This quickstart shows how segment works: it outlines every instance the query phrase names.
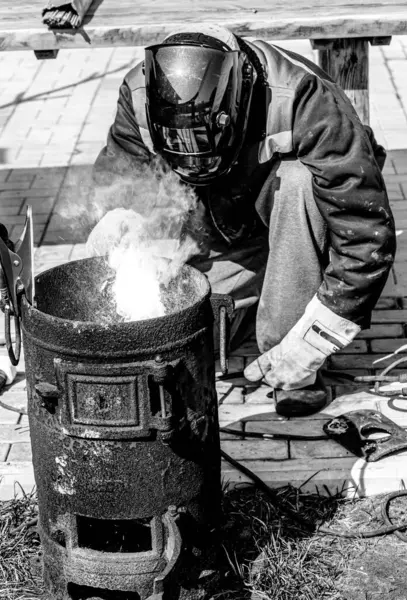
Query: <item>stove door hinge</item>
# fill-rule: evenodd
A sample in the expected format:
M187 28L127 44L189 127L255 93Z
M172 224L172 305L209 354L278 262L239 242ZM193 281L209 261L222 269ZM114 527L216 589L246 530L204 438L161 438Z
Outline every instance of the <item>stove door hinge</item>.
M182 545L182 537L177 523L181 509L179 509L175 506L169 506L167 511L163 516L163 521L166 531L167 544L165 550L167 565L164 571L154 579L153 588L153 594L146 600L164 600L165 596L165 586L169 578L174 571L180 556Z

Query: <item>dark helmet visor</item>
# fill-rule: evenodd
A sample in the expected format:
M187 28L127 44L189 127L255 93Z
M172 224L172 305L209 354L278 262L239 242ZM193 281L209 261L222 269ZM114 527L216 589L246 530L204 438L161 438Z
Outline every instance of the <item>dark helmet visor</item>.
M245 53L238 51L226 51L191 43L170 43L148 47L145 51L146 109L149 130L155 150L162 155L185 180L203 185L230 169L244 140L253 82L253 71Z
M238 91L238 51L231 51L226 53L212 48L205 48L192 45L159 45L146 48L145 70L147 94L147 107L150 124L173 129L196 129L197 136L201 135L200 131L214 128L214 119L220 111L227 112L232 122L236 117L236 98Z
M164 146L170 151L185 154L198 154L210 152L212 148L209 131L206 127L184 128L185 129L170 128L157 125L157 132L161 137L163 147Z

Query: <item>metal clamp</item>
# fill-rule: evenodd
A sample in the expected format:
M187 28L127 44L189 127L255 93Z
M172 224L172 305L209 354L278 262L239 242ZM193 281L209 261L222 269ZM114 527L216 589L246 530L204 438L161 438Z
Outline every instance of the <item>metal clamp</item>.
M21 317L20 302L23 293L31 305L34 297L33 233L32 210L29 205L23 231L18 241L14 244L9 240L7 230L3 227L3 237L0 237L0 309L5 313L5 341L11 363L17 365L20 357L21 349L21 331L19 319ZM10 327L12 315L14 318L16 342L14 351Z

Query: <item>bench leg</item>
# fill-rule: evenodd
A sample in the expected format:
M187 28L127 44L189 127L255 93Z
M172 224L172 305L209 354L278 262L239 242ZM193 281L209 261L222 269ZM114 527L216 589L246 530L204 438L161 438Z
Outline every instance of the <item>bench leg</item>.
M325 71L339 84L351 101L363 124L369 124L369 90L368 86L369 68L369 43L367 39L349 38L344 38L329 41L324 48L316 44L313 46L319 49L319 66Z

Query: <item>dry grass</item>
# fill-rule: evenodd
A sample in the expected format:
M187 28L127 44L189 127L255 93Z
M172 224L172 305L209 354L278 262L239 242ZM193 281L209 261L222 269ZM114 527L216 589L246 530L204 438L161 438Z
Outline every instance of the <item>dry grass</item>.
M32 522L37 516L37 502L34 494L23 494L23 495L6 502L0 502L0 600L38 600L42 593L41 579L38 573L38 562L40 546L39 538L36 528L32 526Z
M370 540L337 538L306 532L284 515L275 510L262 492L249 486L225 495L225 507L224 550L229 569L229 591L218 596L223 600L307 600L368 600L375 597L370 588L382 584L366 573L363 559L365 555L372 564L382 554L388 552L404 556L406 549L405 544L393 536ZM308 521L317 525L323 524L333 529L352 532L375 529L384 525L380 514L381 498L348 500L339 495L333 496L306 495L291 487L279 489L279 499L285 506L295 510ZM407 600L407 592L399 596L381 594L387 599ZM362 582L354 573L358 561L357 575L363 574ZM405 582L401 582L399 588L405 586Z
M306 532L273 507L267 497L253 486L245 486L224 494L223 554L226 575L222 591L213 600L329 600L407 600L407 578L405 566L406 545L393 535L371 540L337 538ZM42 596L42 583L38 568L40 545L36 529L30 524L37 512L35 495L26 495L0 504L0 600L39 600ZM297 511L310 522L352 532L380 527L383 523L380 513L381 498L356 500L343 499L340 495L334 496L305 495L296 489L288 487L278 490L279 500L288 507ZM406 503L397 502L390 512L394 518L404 518Z

